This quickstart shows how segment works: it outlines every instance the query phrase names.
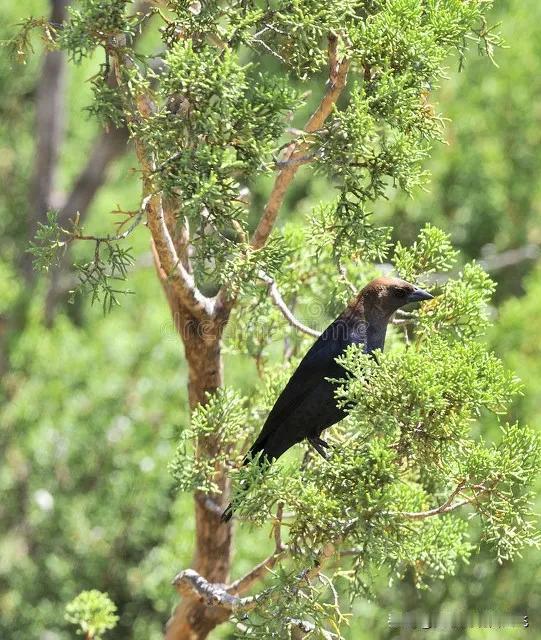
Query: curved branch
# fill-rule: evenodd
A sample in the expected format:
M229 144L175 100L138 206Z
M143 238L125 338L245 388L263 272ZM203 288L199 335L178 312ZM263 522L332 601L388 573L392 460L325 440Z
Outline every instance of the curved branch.
M277 177L261 218L252 238L252 247L258 249L265 245L275 223L287 190L298 169L304 162L304 156L309 147L305 142L292 142L286 150L282 168ZM303 133L313 133L319 130L333 109L346 84L348 71L350 66L350 60L344 58L341 62L337 62L338 37L332 33L329 37L329 79L326 91L320 103L305 125Z
M426 518L448 513L468 504L470 504L481 495L489 491L489 488L475 484L473 488L480 488L480 491L473 497L464 499L458 502L454 502L455 497L460 494L465 487L466 482L460 482L443 504L439 506L429 510L421 512L387 512L386 515L399 516L412 520L421 520Z
M211 318L213 311L212 301L202 294L196 286L193 275L187 271L178 255L165 221L161 195L152 195L146 206L148 223L153 239L156 252L161 266L178 297L190 312L199 318Z
M135 148L137 157L143 171L143 190L146 201L146 207L148 225L151 232L154 245L155 253L159 259L159 266L166 275L176 295L186 309L198 319L209 319L213 316L214 302L202 294L196 286L194 277L185 266L184 256L178 253L165 218L164 206L168 207L169 203L164 203L164 198L160 192L155 192L152 180L155 168L151 155L144 146L139 138L135 136ZM122 51L125 44L125 35L115 35L109 44L112 55L113 67L117 82L120 87L123 81L121 70L122 66L133 67L133 62ZM156 106L148 94L141 92L133 98L140 119L144 119L149 117L155 112Z
M322 333L305 325L298 320L287 306L280 293L273 278L272 278L260 270L258 275L260 279L268 285L268 292L274 304L276 305L290 325L302 332L306 334L318 338Z
M286 553L287 547L282 543L281 536L281 526L283 514L283 503L279 503L274 524L275 549L273 553L242 577L230 584L227 588L228 593L236 595L242 595L248 591L254 584L263 578L267 574L268 570L272 569L280 558Z
M244 576L229 585L226 590L229 594L240 596L248 592L251 587L267 575L269 570L273 568L276 564L285 554L288 548L284 546L280 550L276 550L259 564L254 567Z
M283 158L277 165L282 168L278 174L264 210L251 240L252 248L259 249L265 245L272 231L287 190L299 168L307 162L307 153L310 149L310 145L303 140L297 140L287 145ZM331 113L346 84L350 64L350 60L344 58L340 63L337 56L338 38L335 34L330 34L328 38L329 78L326 91L320 103L308 120L301 135L318 131ZM224 285L220 290L215 298L214 310L216 317L226 323L231 310L235 303L235 299L228 296L227 289Z

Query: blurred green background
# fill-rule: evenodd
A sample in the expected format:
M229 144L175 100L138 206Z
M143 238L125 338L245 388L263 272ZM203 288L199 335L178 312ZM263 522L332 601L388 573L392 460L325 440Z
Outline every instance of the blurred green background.
M187 423L186 371L181 348L150 259L148 234L141 228L133 238L136 262L122 306L106 316L86 299L60 305L46 318L47 278L24 279L20 264L28 243L29 192L35 167L35 104L42 62L40 43L36 42L36 52L26 65L14 65L0 48L0 451L0 639L5 640L64 640L75 635L64 619L63 608L82 588L106 590L119 608L120 622L110 639L155 640L162 637L162 627L177 599L169 581L190 562L193 530L191 497L175 495L167 469L179 432ZM410 199L394 194L376 207L376 222L393 224L395 240L410 243L426 220L449 231L463 258L481 260L498 284L493 310L494 326L488 337L494 351L525 381L525 393L514 405L512 417L534 425L539 423L541 395L541 41L541 4L536 0L500 0L493 12L493 21L500 20L508 47L496 53L497 68L473 51L461 73L454 58L435 98L448 121L445 144L435 148L428 167L433 174L430 188ZM375 601L355 601L349 636L358 640L398 637L398 631L387 626L389 612L418 609L469 614L481 610L529 615L530 628L437 630L402 633L402 637L463 638L541 638L541 552L532 549L515 563L499 566L482 546L468 566L460 566L456 576L419 595L408 580L396 585L381 584ZM61 150L56 188L59 200L72 189L99 131L84 109L91 101L90 78L101 61L96 59L68 67L65 102L65 137ZM114 219L110 210L136 208L141 195L131 150L110 165L107 179L95 196L88 213L88 229L109 232ZM304 217L319 200L329 195L329 185L305 168L299 172L280 221ZM269 532L240 528L233 573L237 576L263 557ZM44 0L21 0L0 6L0 40L9 39L22 17L49 14ZM255 379L251 362L226 359L226 381L249 393ZM263 179L253 191L253 213L261 208L270 183ZM232 637L227 625L215 631L213 638ZM492 423L480 423L483 434L490 438ZM150 52L156 44L149 37L141 45ZM87 247L76 247L75 254L83 257Z

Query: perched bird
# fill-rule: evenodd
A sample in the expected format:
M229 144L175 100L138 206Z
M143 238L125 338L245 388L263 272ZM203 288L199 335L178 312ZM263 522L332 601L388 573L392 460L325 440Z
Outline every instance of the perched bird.
M401 307L409 303L432 299L432 295L426 291L398 278L380 277L366 285L335 321L329 325L308 351L279 396L268 416L258 437L242 463L246 464L261 451L261 459L272 461L278 458L291 447L305 439L325 458L328 444L320 438L322 431L344 418L347 413L336 405L335 385L326 378L339 379L346 375L346 370L334 360L351 344L363 344L364 353L371 353L377 349L383 349L388 325L392 315ZM232 517L232 509L230 504L222 514L222 520L226 522Z

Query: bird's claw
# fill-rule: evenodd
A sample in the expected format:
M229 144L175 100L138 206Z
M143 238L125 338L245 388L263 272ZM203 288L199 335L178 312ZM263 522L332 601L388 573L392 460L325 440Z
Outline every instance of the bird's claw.
M318 437L314 437L312 438L308 438L308 441L314 448L325 460L329 460L329 456L326 450L330 445L325 441Z

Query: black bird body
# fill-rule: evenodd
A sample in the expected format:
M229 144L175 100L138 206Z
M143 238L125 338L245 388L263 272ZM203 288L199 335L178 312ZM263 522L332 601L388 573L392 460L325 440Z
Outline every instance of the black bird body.
M323 431L345 417L345 412L336 406L334 395L335 387L327 378L337 379L345 377L345 369L334 360L351 344L366 344L367 327L362 317L343 313L325 330L312 346L301 361L280 395L267 418L260 434L247 455L248 460L262 450L267 458L276 459L292 446L306 438L317 439Z
M378 278L367 285L336 320L325 329L306 354L279 396L268 416L258 437L245 457L244 465L261 451L261 459L275 460L295 444L307 439L325 457L323 447L328 445L319 438L322 432L345 417L346 413L336 406L335 385L326 378L339 379L345 377L346 371L335 360L350 344L362 344L366 354L378 349L383 349L389 320L397 309L408 303L433 298L429 293L397 278ZM231 505L222 514L223 521L229 520L232 514Z

